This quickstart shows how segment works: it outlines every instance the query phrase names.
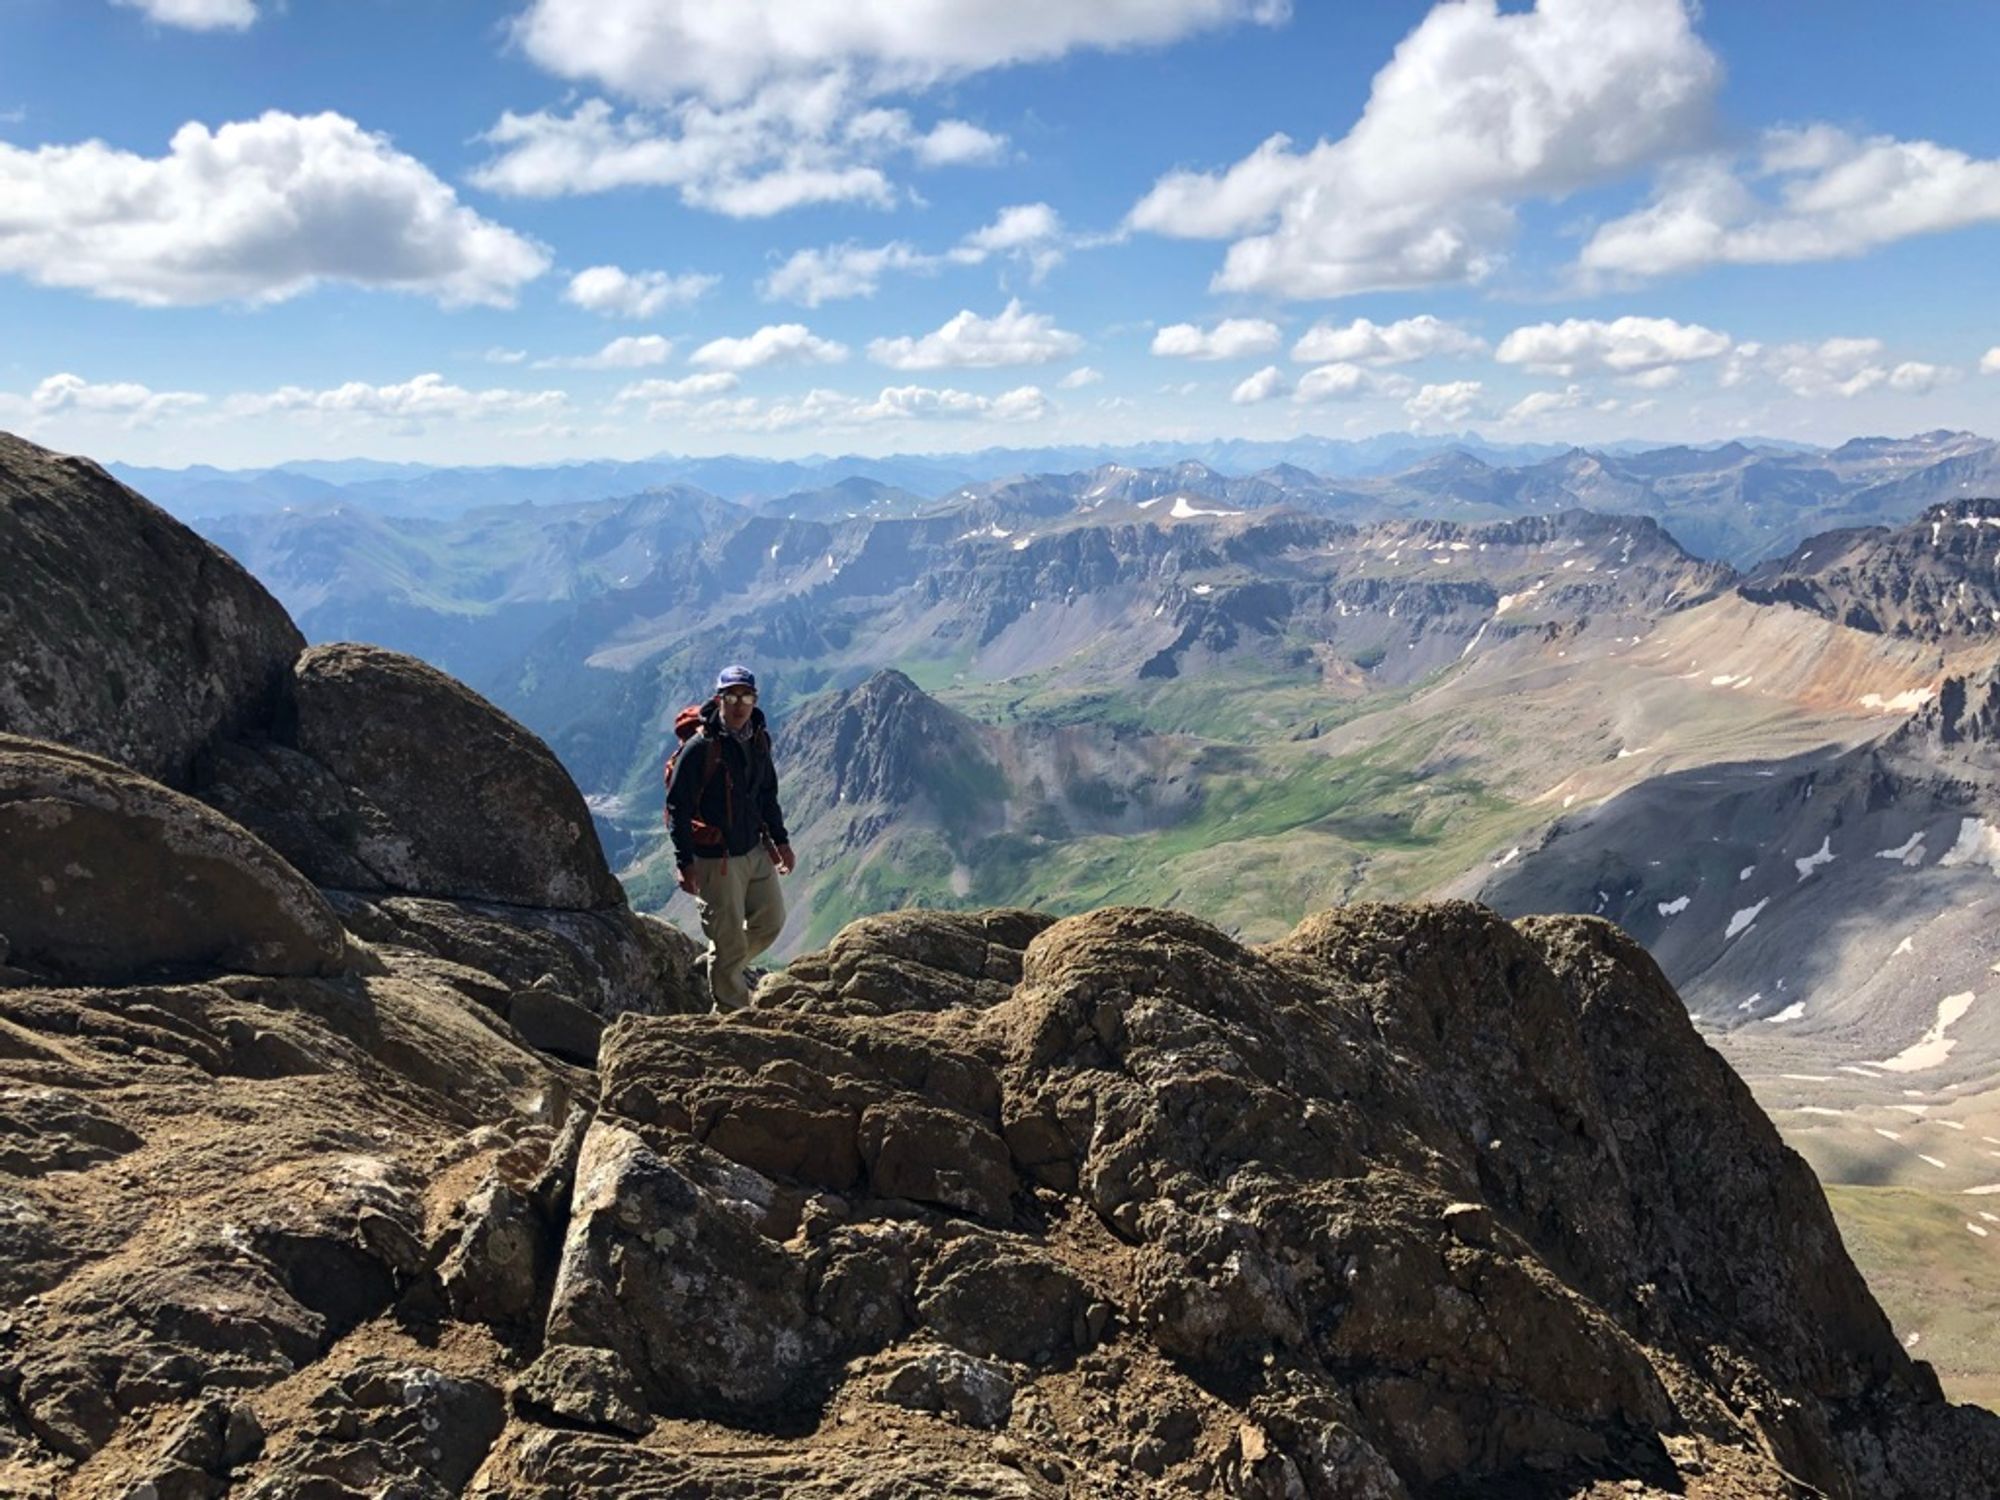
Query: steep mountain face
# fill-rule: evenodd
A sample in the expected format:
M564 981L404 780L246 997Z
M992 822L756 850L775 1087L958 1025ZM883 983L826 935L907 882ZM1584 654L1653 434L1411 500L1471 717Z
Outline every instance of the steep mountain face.
M2000 1054L2000 830L2000 684L1991 665L1944 679L1936 696L1907 722L1852 750L1823 750L1785 760L1716 764L1653 779L1589 811L1561 817L1540 846L1488 875L1479 896L1503 912L1571 911L1604 914L1645 944L1827 1182L1938 1195L1941 1231L1990 1233L1981 1214L1952 1215L1995 1191L1994 1148L2000 1129L1993 1065Z
M1502 911L1593 911L1620 922L1647 944L1700 1013L1722 1028L1774 1020L1805 1037L1833 1028L1893 1055L1933 1025L1935 1001L1955 990L1983 993L1995 957L1985 924L1998 896L1988 819L2000 819L2000 761L1994 751L1996 624L2000 619L2000 501L1968 498L1935 508L1911 526L1830 532L1743 580L1738 598L1781 615L1794 610L1833 623L1848 640L1887 637L1934 654L1940 669L1926 687L1863 695L1859 704L1893 713L1894 723L1862 742L1769 761L1719 761L1659 778L1555 823L1542 846L1488 876L1480 890ZM1958 1028L1961 1064L1983 1068L2000 1031L1978 1014ZM1911 994L1904 959L1919 940L1927 950L1923 990Z
M1928 641L1972 642L2000 635L2000 500L1967 496L1934 506L1909 525L1836 531L1809 539L1791 554L1754 570L1741 584L1744 595L1758 602L1786 602L1855 628Z
M980 782L997 785L997 775L977 726L928 697L903 673L885 670L852 691L813 701L787 722L775 748L783 764L788 802L798 823L809 824L845 808L854 816L850 836L863 841L902 813L925 808L933 817L962 809L955 794Z
M1191 736L1114 725L976 722L929 697L903 673L888 669L847 690L816 697L787 720L775 743L785 810L802 867L788 890L790 916L779 953L818 946L857 914L941 901L959 904L1018 896L1020 866L1075 840L1125 837L1172 828L1201 812L1205 766L1228 753Z

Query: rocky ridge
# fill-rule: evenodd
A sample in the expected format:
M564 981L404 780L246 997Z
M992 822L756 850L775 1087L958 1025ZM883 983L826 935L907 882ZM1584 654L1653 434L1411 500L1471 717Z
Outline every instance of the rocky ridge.
M1443 1496L1984 1497L2000 1486L2000 1418L1949 1404L1899 1344L1842 1250L1821 1196L1640 948L1590 918L1503 920L1466 904L1329 911L1255 950L1186 915L1122 908L1056 921L1032 913L900 914L855 923L730 1016L690 1015L673 944L589 898L593 845L490 827L473 816L488 777L546 834L574 823L537 750L501 724L432 745L435 795L469 814L456 837L405 817L410 725L370 725L405 690L447 717L480 709L394 661L346 654L338 751L302 731L309 704L187 738L198 766L248 744L268 779L218 796L271 834L88 749L107 734L86 708L2 724L0 805L8 840L0 1016L0 1489L44 1497L661 1496ZM136 891L197 891L184 914L136 924ZM15 476L46 457L12 450L0 475L0 528L14 525ZM461 890L486 831L504 889ZM372 872L365 889L317 885L305 865ZM304 824L276 816L295 776ZM36 652L69 650L58 617ZM159 638L130 644L176 669Z
M1813 536L1788 555L1752 571L1738 591L1755 603L1793 605L1860 630L1959 645L2000 635L2000 498L1960 498L1929 507L1915 520L1903 526L1848 529Z

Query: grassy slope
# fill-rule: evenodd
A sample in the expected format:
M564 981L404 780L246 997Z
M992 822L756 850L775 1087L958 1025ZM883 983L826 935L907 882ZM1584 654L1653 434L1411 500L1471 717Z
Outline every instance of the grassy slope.
M1072 910L1115 902L1178 905L1254 940L1278 936L1313 909L1363 893L1372 896L1410 895L1477 859L1524 821L1505 800L1468 775L1419 776L1415 768L1428 749L1414 737L1401 737L1354 754L1328 757L1307 742L1212 748L1197 767L1205 794L1191 819L1159 832L1050 841L1028 828L987 839L975 852L973 901Z
M1847 1247L1901 1338L1919 1337L1911 1353L1934 1364L1950 1398L2000 1409L2000 1242L2000 1225L1979 1219L1980 1209L2000 1215L2000 1198L1976 1198L1903 1189L1828 1184L1826 1190ZM1970 1231L1968 1222L1991 1231L1984 1239Z

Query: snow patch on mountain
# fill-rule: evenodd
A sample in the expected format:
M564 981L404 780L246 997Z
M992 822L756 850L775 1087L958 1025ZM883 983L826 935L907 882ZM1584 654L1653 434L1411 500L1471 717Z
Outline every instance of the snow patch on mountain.
M1957 1039L1945 1034L1971 1010L1976 998L1975 992L1967 991L1946 997L1940 1001L1935 1022L1916 1043L1895 1056L1876 1065L1886 1070L1901 1073L1920 1071L1943 1065L1957 1045Z

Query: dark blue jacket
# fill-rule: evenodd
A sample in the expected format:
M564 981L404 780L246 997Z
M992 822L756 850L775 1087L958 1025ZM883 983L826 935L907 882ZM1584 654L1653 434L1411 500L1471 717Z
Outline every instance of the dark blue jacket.
M666 785L667 821L678 867L685 867L698 857L737 857L753 852L766 837L775 845L789 842L778 798L778 782L763 710L752 709L750 740L746 746L721 724L719 705L712 699L702 708L702 727L681 746ZM693 826L697 820L724 835L721 845L698 843ZM712 775L708 770L711 754L717 759Z

